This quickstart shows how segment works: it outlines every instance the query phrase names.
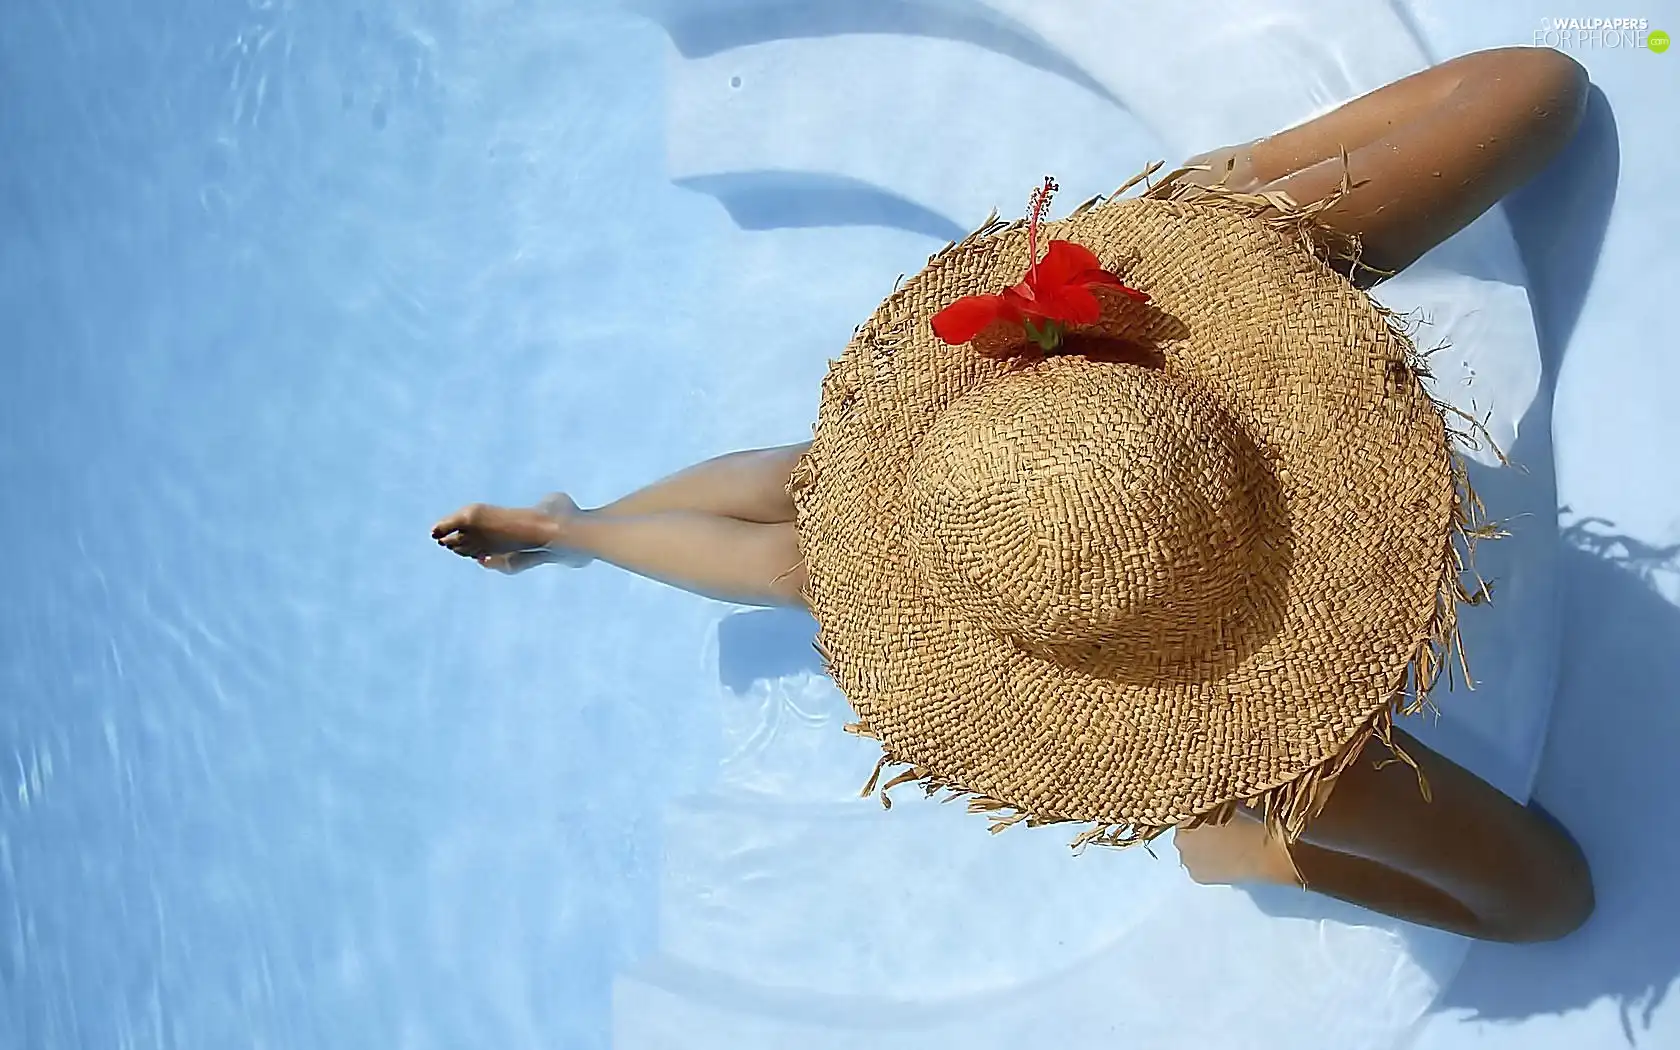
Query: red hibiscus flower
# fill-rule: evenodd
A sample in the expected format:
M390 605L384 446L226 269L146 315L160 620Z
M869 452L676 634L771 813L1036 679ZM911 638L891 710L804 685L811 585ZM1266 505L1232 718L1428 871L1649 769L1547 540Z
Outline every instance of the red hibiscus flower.
M1038 226L1058 185L1049 177L1033 195L1029 215L1029 270L1024 280L1000 293L966 296L938 312L932 319L933 332L946 343L957 345L969 342L996 321L1023 325L1029 338L1047 352L1059 346L1066 326L1093 324L1101 318L1101 306L1092 288L1107 287L1139 301L1148 301L1148 294L1126 286L1113 274L1101 268L1099 259L1087 248L1066 240L1051 240L1043 260L1038 260L1037 241Z

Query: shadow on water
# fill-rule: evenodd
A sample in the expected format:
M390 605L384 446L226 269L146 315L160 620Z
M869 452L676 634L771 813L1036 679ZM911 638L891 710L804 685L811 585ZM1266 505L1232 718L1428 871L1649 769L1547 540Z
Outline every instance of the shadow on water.
M624 7L659 24L680 54L693 60L737 48L780 41L870 34L954 41L980 48L1073 83L1124 111L1124 103L1069 57L1023 24L974 0L848 0L842 3L811 3L804 0L623 0ZM829 173L779 170L730 172L677 180L679 185L716 197L740 228L754 230L832 226L877 226L904 230L944 241L960 240L970 229L884 188Z
M1626 1039L1634 1045L1680 972L1680 910L1674 907L1673 873L1680 869L1680 841L1671 834L1673 799L1680 790L1680 763L1674 762L1675 741L1680 740L1680 610L1658 587L1680 578L1680 547L1655 548L1613 532L1597 519L1583 519L1565 529L1561 573L1565 648L1557 701L1536 797L1577 836L1592 863L1598 898L1598 912L1583 930L1559 944L1525 947L1479 944L1437 1006L1487 1020L1508 1020L1581 1008L1608 996L1619 1002Z
M1076 63L1024 25L973 0L847 0L843 3L811 3L800 0L626 0L626 7L661 24L682 56L695 58L769 41L865 34L885 34L949 40L976 46L1068 80L1121 107L1121 101Z
M1592 87L1582 125L1568 147L1545 171L1505 200L1505 208L1529 278L1533 310L1548 374L1554 379L1565 348L1571 338L1598 263L1604 235L1617 190L1620 156L1618 134L1614 115L1602 90Z
M1520 947L1477 943L1436 1006L1493 1022L1579 1009L1608 996L1620 1004L1626 1038L1634 1045L1680 971L1680 911L1673 907L1672 874L1680 868L1680 842L1660 830L1672 825L1672 799L1680 788L1680 764L1674 763L1674 741L1680 738L1680 643L1680 610L1671 599L1680 565L1680 547L1656 548L1614 531L1614 523L1583 517L1562 529L1559 561L1562 643L1558 690L1535 796L1576 835L1594 867L1598 912L1582 931L1558 944ZM1547 374L1547 399L1592 281L1619 177L1619 140L1613 112L1601 90L1593 88L1581 132L1554 164L1506 203L1528 276Z
M789 609L765 609L740 612L724 618L718 626L719 674L720 684L736 693L746 694L755 680L775 678L807 671L813 674L824 674L822 660L813 645L817 625L808 613Z
M737 172L676 179L677 185L715 197L742 230L764 230L826 226L877 226L900 229L943 241L960 240L968 232L948 217L884 189L856 179L831 174L804 172L771 171L763 172Z

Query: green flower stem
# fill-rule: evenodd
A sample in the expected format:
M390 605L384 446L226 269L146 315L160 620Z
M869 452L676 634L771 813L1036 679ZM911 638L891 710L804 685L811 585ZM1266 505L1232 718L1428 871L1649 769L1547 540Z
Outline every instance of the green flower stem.
M1052 321L1046 321L1042 328L1036 325L1030 318L1023 321L1027 336L1046 353L1052 352L1059 347L1062 337L1062 328L1059 323Z

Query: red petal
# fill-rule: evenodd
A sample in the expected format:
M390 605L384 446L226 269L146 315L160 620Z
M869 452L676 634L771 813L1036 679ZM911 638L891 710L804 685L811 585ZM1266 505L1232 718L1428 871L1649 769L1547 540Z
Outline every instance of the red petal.
M1044 259L1038 262L1036 278L1028 277L1036 289L1048 289L1064 285L1083 272L1099 268L1101 262L1089 249L1068 240L1054 240L1049 243Z
M1005 307L1016 320L1027 318L1056 318L1053 293L1043 289L1036 291L1024 282L1004 291L1001 296Z
M935 334L948 344L959 345L969 342L994 321L1018 317L1018 312L999 295L972 295L963 297L935 314L931 322Z
M1060 321L1071 324L1095 324L1101 317L1101 306L1093 293L1086 286L1071 284L1057 290L1054 299L1044 304L1046 311Z

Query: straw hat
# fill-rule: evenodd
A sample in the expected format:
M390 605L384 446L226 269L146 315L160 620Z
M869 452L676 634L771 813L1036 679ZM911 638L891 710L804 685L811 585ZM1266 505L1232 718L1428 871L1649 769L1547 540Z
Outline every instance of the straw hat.
M906 782L963 795L1001 826L1069 821L1091 825L1077 841L1124 845L1172 828L1225 819L1246 802L1291 840L1323 804L1335 777L1400 709L1421 703L1455 640L1464 547L1479 532L1442 412L1423 386L1410 342L1385 311L1326 264L1332 248L1312 208L1191 186L1174 176L1141 197L1088 206L1044 232L1083 245L1151 302L1102 295L1102 319L1072 333L1065 354L998 356L999 342L1022 341L996 325L971 346L949 346L933 335L930 317L962 296L1011 286L1029 265L1022 224L987 226L932 258L863 324L825 379L813 443L790 484L823 658L860 719L851 729L879 740L884 754L866 796L889 764L908 767L881 790Z

